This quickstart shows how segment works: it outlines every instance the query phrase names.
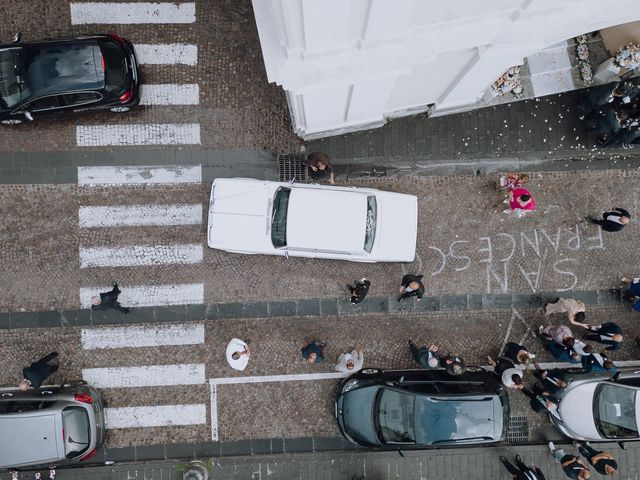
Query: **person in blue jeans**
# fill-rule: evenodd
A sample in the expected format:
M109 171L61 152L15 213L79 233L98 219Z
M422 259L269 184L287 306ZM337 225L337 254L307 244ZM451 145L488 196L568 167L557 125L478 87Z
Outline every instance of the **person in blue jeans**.
M587 356L583 356L581 360L582 366L587 373L591 372L600 373L609 373L613 374L617 372L617 369L612 361L603 353L593 353Z
M605 350L619 350L621 347L623 339L623 331L621 327L615 323L611 322L607 322L600 325L584 325L592 333L584 337L585 340L594 341L608 346Z
M566 347L558 344L552 340L547 340L545 344L545 349L549 351L556 359L562 361L576 364L580 363L580 355Z
M302 356L306 359L308 363L320 363L325 360L324 353L327 344L324 342L320 342L316 340L313 340L303 347L301 349Z

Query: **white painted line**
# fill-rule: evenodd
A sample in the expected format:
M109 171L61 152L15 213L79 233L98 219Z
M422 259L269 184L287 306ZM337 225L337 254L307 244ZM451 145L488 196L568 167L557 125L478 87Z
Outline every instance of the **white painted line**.
M82 166L78 167L78 184L83 186L114 185L157 184L198 183L202 183L202 169L201 165L196 165L192 166L174 166L170 167L150 166Z
M163 426L194 425L206 424L206 404L183 404L181 405L148 406L111 408L105 408L105 424L108 429L125 428L156 427Z
M76 137L77 145L89 147L100 146L173 145L189 145L200 144L200 125L196 123L189 124L137 124L76 126Z
M84 350L151 347L181 345L190 345L203 344L205 339L205 330L203 324L184 324L180 325L138 326L81 329L81 343Z
M135 44L135 50L138 61L141 64L174 65L172 64L197 65L197 46L190 44Z
M79 226L85 228L131 226L155 226L178 225L198 225L202 223L202 204L162 205L155 204L150 205L102 206L80 206L79 211Z
M160 365L128 367L90 368L81 370L83 379L91 385L97 388L117 388L184 385L206 384L205 375L205 364L178 364L176 365Z
M80 268L103 267L114 267L125 266L129 267L155 265L182 264L194 264L201 263L203 258L203 245L191 244L183 244L181 245L134 245L123 247L80 247L79 251L80 263Z
M141 94L140 105L195 105L199 104L199 86L196 84L146 84L141 86Z
M198 304L204 304L204 286L201 282L192 284L175 284L131 286L123 285L119 286L121 293L119 296L119 302L126 307L142 307ZM80 307L86 309L91 308L91 297L97 295L101 292L106 292L111 290L112 286L98 286L94 287L84 287L80 288Z
M219 441L219 428L217 402L217 385L212 383L210 385L210 407L211 423L212 441Z
M84 2L80 3L70 2L71 25L94 24L181 24L192 23L196 22L195 3L180 3L176 2L156 3L134 3Z

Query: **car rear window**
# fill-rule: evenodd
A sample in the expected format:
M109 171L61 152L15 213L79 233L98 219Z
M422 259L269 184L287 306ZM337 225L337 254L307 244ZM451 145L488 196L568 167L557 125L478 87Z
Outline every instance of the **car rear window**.
M100 44L105 68L104 67L105 79L105 89L110 92L117 92L122 90L125 82L126 62L120 47L112 41L105 41Z
M289 200L291 189L282 187L276 191L276 193L274 197L273 206L271 228L271 235L272 243L275 248L283 247L287 245L286 236L287 216Z
M87 412L84 408L72 406L73 407L66 407L62 412L62 418L64 437L65 456L69 459L77 457L87 451L91 442L91 435L90 420Z

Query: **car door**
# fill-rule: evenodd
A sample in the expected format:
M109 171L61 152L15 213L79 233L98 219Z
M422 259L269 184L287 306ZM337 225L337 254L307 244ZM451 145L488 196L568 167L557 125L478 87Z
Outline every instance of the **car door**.
M62 95L50 95L48 96L40 97L33 100L13 111L12 114L14 113L26 115L28 112L34 119L41 116L46 116L58 114L62 112L61 106L62 108L63 102Z
M87 92L77 92L65 94L62 97L62 103L64 104L64 108L72 109L73 112L78 112L97 109L101 108L100 101L103 97L100 93L92 91Z

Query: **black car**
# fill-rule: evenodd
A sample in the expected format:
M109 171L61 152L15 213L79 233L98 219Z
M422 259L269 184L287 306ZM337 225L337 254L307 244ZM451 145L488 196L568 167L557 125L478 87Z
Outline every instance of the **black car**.
M384 371L373 369L364 369L342 381L340 385L336 401L336 415L340 431L349 441L362 446L393 449L427 448L431 447L498 443L504 438L508 426L509 412L508 396L498 376L485 370L468 371L458 376L451 376L443 370L406 370Z
M18 124L42 116L73 112L107 109L116 112L123 112L138 104L140 98L138 66L133 46L129 41L115 34L100 34L73 38L23 43L17 34L14 43L0 46L0 122L4 124Z

